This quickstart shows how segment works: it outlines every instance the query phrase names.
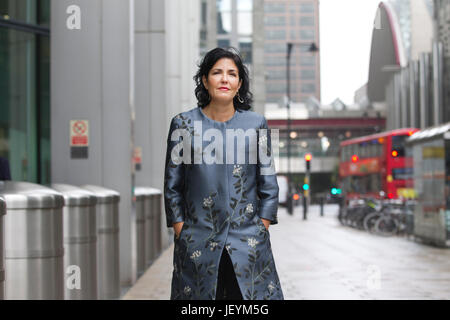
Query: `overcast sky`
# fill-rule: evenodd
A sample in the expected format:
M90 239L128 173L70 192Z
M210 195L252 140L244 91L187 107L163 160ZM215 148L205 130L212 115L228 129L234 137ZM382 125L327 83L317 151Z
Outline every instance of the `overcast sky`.
M319 4L320 14L320 44L321 66L321 104L328 104L338 97L346 104L352 104L354 99L354 92L367 82L371 41L373 25L378 5L381 0L320 0Z

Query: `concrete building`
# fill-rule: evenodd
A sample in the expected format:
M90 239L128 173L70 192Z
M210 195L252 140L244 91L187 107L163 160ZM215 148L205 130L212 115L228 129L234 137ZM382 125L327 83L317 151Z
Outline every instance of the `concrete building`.
M434 0L433 5L434 3L434 38L436 42L442 43L443 57L443 76L442 80L443 84L443 103L445 106L443 118L443 123L450 121L450 51L450 1L444 0Z
M0 156L9 158L13 179L45 184L50 183L65 183L75 185L93 184L120 191L120 278L122 287L130 287L136 279L131 264L132 241L132 227L134 215L133 189L137 186L148 186L162 190L165 158L166 138L171 117L180 112L196 106L193 77L200 57L200 0L181 1L135 0L48 0L14 1L0 1ZM72 145L71 132L82 127L87 129L85 143L81 146ZM168 246L170 238L162 218L162 239L164 246Z
M293 43L292 55L290 63L290 79L291 83L290 97L293 102L306 102L311 96L320 101L320 51L311 51L311 44L320 47L319 24L319 0L295 0L291 1L281 0L264 0L264 26L265 40L264 44L265 58L266 90L266 99L268 103L278 103L284 106L287 89L286 70L287 42Z
M264 50L263 16L264 12L263 0L201 0L200 50L202 57L208 51L216 47L221 47L225 48L232 47L238 49L245 64L249 70L250 78L250 89L254 96L252 110L264 115L265 93Z
M405 127L411 127L424 128L431 125L438 125L443 117L442 86L441 76L442 55L439 42L433 41L433 26L432 3L428 0L419 1L405 0L398 0L394 1L384 1L380 3L375 19L372 42L367 89L368 99L372 105L386 109L388 130Z

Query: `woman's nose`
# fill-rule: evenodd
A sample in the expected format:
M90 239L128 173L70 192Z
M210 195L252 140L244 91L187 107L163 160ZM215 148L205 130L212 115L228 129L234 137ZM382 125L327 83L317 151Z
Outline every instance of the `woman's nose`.
M226 82L224 83L228 82L228 75L224 74L222 77L222 82Z

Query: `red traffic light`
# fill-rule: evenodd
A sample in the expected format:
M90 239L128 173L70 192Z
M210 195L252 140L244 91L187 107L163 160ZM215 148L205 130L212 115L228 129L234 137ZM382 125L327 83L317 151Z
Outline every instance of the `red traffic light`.
M305 160L309 162L310 160L311 162L312 156L310 153L306 153L308 154L304 154L306 155L304 156Z
M293 196L293 200L299 200L300 196L298 194L294 194Z
M393 157L397 157L398 155L398 151L394 150L393 150L391 154L392 154Z
M353 163L354 162L356 162L360 159L359 158L357 155L353 155L351 159Z

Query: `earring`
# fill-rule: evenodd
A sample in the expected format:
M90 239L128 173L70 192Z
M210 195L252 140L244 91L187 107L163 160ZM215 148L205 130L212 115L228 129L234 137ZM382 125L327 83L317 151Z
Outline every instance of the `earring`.
M244 103L244 101L240 96L238 91L237 97L238 95L238 100L240 103Z

